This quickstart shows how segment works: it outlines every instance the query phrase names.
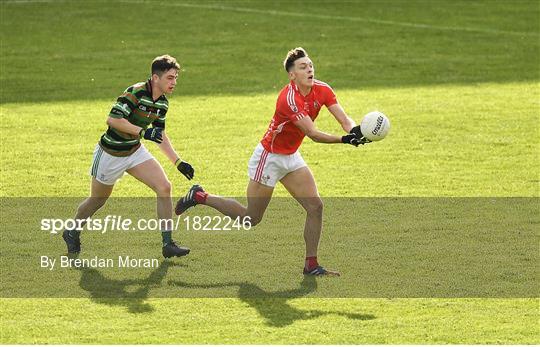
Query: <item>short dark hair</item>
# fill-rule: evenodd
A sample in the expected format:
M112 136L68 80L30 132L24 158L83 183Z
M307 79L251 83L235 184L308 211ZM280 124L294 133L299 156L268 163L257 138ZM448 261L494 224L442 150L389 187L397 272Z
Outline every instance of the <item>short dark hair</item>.
M302 47L298 47L291 50L288 52L283 64L286 71L289 72L292 66L293 67L294 66L294 62L298 59L305 57L309 57L306 51Z
M176 69L177 71L180 70L180 66L178 62L177 62L175 58L169 55L163 55L155 58L152 63L151 67L151 71L152 75L156 74L159 76L171 69Z

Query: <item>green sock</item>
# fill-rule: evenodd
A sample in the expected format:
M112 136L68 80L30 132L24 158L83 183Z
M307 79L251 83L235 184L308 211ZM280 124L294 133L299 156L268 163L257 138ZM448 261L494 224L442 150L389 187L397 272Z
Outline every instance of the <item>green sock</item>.
M162 238L163 246L164 246L172 242L172 231L162 231Z

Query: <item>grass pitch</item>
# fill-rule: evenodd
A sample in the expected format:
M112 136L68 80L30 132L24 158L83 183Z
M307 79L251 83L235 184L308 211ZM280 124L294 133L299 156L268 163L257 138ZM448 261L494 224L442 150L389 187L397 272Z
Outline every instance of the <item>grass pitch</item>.
M389 114L393 128L385 141L360 148L314 144L306 140L300 151L314 172L322 197L463 197L539 197L539 33L540 12L537 1L367 2L273 4L264 2L73 2L3 1L1 5L1 94L2 136L0 197L80 197L87 194L91 152L105 126L105 117L115 97L129 84L145 79L150 59L165 52L178 57L183 66L178 89L172 97L167 131L179 152L196 168L197 180L212 192L230 196L241 196L246 188L246 162L270 120L278 91L287 81L280 64L287 49L301 45L313 56L318 78L331 84L344 108L356 119L375 108ZM538 298L528 299L366 299L280 298L251 300L241 298L191 299L100 300L95 298L65 299L1 299L1 343L377 343L539 343ZM152 196L151 191L127 176L117 186L113 196L124 197ZM154 147L149 145L173 182L175 195L181 195L189 185ZM316 123L320 129L338 133L339 129L328 113L323 111ZM276 196L286 196L286 191L278 187ZM322 242L321 252L332 253Z

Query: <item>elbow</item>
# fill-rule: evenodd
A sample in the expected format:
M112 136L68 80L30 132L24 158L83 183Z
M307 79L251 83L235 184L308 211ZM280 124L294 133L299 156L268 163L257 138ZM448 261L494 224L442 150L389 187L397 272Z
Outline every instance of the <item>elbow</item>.
M106 123L108 126L113 127L114 122L114 118L110 117L108 117Z
M312 141L316 142L320 142L319 136L317 131L309 131L311 132L307 132L305 135L311 139Z

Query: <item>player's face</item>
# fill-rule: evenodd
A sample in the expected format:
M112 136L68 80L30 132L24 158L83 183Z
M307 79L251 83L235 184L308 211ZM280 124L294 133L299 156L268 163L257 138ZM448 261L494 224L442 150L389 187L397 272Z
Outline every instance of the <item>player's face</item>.
M309 57L303 57L295 61L294 66L290 73L290 78L298 85L305 87L312 87L314 82L314 74L315 70L312 62Z
M166 72L160 77L156 75L153 76L157 76L156 84L163 94L171 94L173 91L175 87L177 82L178 72L176 69L172 68Z

